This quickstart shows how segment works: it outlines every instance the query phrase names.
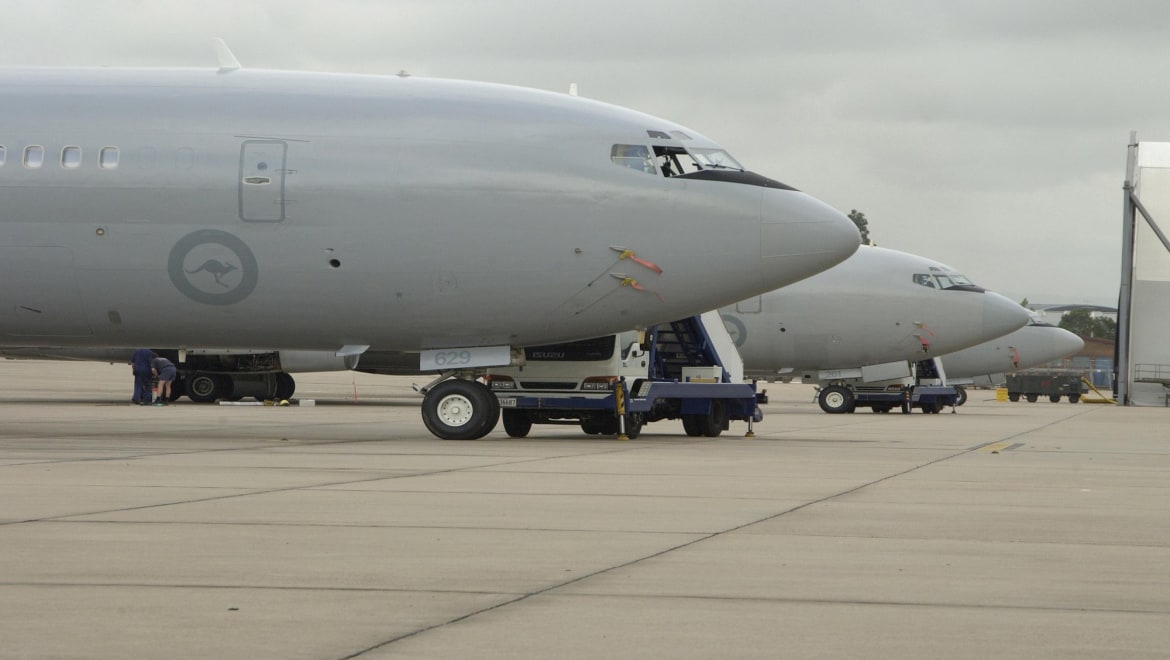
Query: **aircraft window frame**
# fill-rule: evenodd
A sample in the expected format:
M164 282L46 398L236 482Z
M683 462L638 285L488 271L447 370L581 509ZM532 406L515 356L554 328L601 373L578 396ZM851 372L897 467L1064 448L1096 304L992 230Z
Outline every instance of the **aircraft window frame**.
M925 273L917 273L912 276L912 280L915 284L933 289L937 287L932 275Z
M22 163L26 169L40 169L44 164L44 147L41 145L27 145L24 150Z
M742 171L746 171L746 168L730 155L726 150L719 148L699 148L695 147L688 150L692 157L705 169L726 169Z
M118 167L120 160L120 151L119 147L113 146L106 146L99 149L98 163L99 169L108 170L112 170Z
M689 151L682 147L676 146L653 146L655 161L663 176L669 178L704 170L702 166ZM689 173L685 167L687 163L693 168ZM685 155L686 159L680 158Z
M0 168L6 164L6 147L0 144Z
M611 162L621 167L654 175L658 174L654 163L650 149L644 145L636 144L613 144L611 148Z
M61 153L61 167L65 169L77 169L81 167L83 154L81 146L75 145L67 145L62 148Z

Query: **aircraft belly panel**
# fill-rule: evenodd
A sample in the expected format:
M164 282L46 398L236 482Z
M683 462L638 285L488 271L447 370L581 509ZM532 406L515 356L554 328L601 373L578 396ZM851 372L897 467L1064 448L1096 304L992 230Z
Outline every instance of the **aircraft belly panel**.
M0 246L0 312L0 335L27 337L90 336L92 332L86 320L78 286L76 280L73 254L68 248L56 247Z

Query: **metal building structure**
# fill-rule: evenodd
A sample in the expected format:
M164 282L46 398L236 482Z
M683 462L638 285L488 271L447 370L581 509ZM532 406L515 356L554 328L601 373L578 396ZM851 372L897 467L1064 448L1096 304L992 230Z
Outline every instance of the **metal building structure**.
M1156 222L1155 217L1170 217L1170 142L1137 142L1136 133L1131 133L1128 151L1126 179L1124 183L1122 261L1118 311L1116 377L1118 402L1123 405L1151 405L1164 406L1170 404L1170 314L1170 241ZM1136 222L1139 214L1145 223Z

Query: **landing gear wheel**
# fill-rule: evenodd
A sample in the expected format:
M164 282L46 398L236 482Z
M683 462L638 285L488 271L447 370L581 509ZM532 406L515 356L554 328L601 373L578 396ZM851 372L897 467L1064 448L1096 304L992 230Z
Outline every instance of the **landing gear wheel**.
M818 403L824 412L832 414L837 414L851 412L855 407L855 397L847 388L837 385L833 385L822 389L818 397Z
M502 413L502 420L505 431L510 437L519 438L526 437L529 433L533 424L531 417L525 412L521 410L504 410Z
M681 417L684 430L687 436L692 437L697 437L702 435L702 431L700 427L701 417L694 415L682 415Z
M289 374L284 372L280 372L275 375L275 385L274 398L278 400L285 400L291 398L295 391L295 379Z
M967 401L968 395L964 387L956 386L955 389L957 394L957 398L955 403L955 407L963 406Z
M478 382L458 379L453 379L442 382L428 391L422 403L422 416L425 425L430 432L441 439L469 440L482 438L494 428L500 417L500 409L498 400L488 387Z
M185 380L185 387L187 395L192 401L199 403L212 403L221 398L226 399L232 397L233 384L230 378L220 375L197 372Z

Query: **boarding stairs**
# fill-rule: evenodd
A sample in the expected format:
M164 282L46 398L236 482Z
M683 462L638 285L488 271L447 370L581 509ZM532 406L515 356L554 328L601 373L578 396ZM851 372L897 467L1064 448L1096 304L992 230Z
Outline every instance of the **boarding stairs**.
M743 364L734 343L718 312L708 312L703 314L655 326L651 332L651 343L654 348L651 379L684 382L684 367L722 367L722 373L719 383L743 383Z

